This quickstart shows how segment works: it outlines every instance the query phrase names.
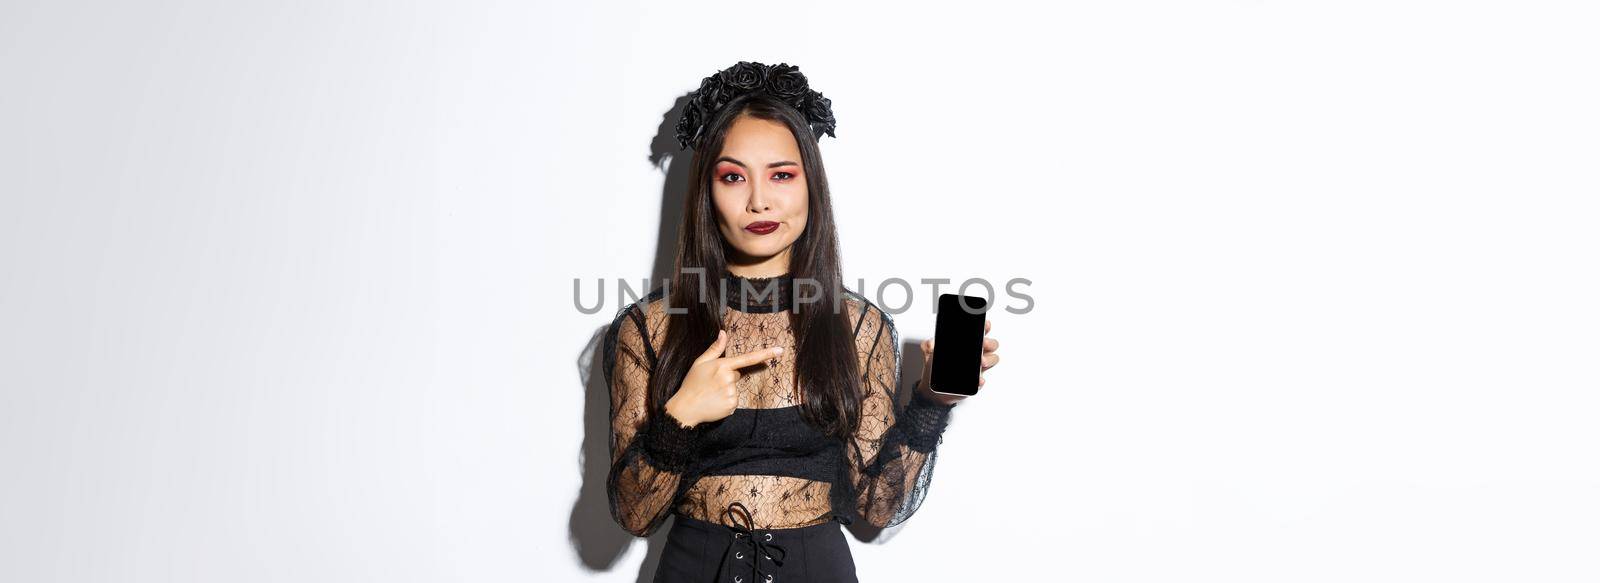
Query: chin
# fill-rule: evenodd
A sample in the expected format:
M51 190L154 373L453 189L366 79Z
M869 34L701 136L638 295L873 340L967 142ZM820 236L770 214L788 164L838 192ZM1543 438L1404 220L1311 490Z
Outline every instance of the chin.
M768 259L777 254L782 249L778 248L768 248L768 246L762 246L759 248L738 248L737 250L740 254L749 259L759 261Z
M790 245L792 241L781 242L773 241L761 241L759 242L749 242L745 245L735 246L735 250L746 258L759 261L768 259L779 254Z

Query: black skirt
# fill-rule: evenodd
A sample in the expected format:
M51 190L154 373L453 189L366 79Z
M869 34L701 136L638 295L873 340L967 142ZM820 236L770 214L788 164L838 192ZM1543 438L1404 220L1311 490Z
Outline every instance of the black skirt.
M740 503L734 503L724 514L725 524L717 524L676 514L653 579L654 583L805 583L811 582L858 583L853 557L840 525L850 521L838 516L827 522L805 527L781 529L751 529L748 513Z

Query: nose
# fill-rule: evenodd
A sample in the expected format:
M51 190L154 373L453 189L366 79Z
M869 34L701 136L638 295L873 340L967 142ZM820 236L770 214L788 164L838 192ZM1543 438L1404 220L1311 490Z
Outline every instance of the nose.
M747 210L752 213L758 213L770 210L770 204L766 199L766 194L763 187L759 181L752 181L752 184L749 198L747 202Z

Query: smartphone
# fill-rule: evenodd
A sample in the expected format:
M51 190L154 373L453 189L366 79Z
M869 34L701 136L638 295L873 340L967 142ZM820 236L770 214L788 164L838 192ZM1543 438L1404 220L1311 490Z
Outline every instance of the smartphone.
M988 303L984 298L952 294L940 294L936 313L936 326L929 389L938 393L968 396L976 394L982 363L982 348Z

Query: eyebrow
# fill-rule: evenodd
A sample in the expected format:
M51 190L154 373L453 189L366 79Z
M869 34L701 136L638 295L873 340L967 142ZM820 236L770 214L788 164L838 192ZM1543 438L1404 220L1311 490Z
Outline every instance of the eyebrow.
M782 161L776 161L768 164L766 168L772 168L791 165L800 166L797 162L784 160ZM725 161L733 163L742 167L748 168L748 166L742 162L729 156L721 156L715 161L720 162Z

